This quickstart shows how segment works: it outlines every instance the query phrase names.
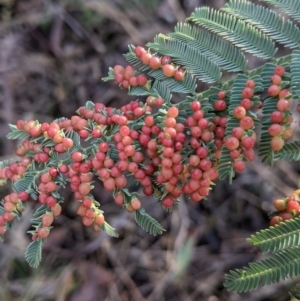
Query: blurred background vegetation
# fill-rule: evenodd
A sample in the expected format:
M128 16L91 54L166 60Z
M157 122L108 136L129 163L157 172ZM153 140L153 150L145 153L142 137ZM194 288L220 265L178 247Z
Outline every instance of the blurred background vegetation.
M110 195L99 184L94 191L95 198L100 202L108 220L120 232L120 238L114 239L82 226L80 218L76 216L76 205L70 191L64 190L64 214L55 221L55 227L45 245L42 265L37 269L30 269L24 258L24 252L30 239L26 232L30 226L30 217L35 207L34 201L26 210L23 219L6 236L5 242L0 245L0 301L7 301L164 301L191 301L195 300L212 301L239 301L243 300L274 301L288 300L287 291L293 282L289 281L246 294L228 293L222 286L224 273L230 269L244 266L248 261L257 259L260 255L245 241L252 233L268 226L268 214L272 209L272 200L286 195L298 187L300 164L277 163L275 169L263 165L257 160L250 164L246 172L236 177L233 185L219 181L208 199L199 205L184 199L171 215L155 205L155 199L142 199L143 205L168 231L157 238L147 234L136 225L132 216L114 204ZM196 7L206 5L219 8L225 4L225 0L66 0L0 0L0 161L13 156L13 150L17 145L15 141L7 141L8 123L15 123L19 119L37 119L41 121L49 121L62 116L71 117L76 109L88 100L112 106L119 107L132 99L113 82L103 83L100 78L106 76L109 66L126 63L122 55L127 52L127 44L142 45L154 38L155 34L170 32L176 23L184 20ZM249 68L261 63L249 57ZM0 196L4 196L9 190L1 187ZM206 87L199 85L199 91Z

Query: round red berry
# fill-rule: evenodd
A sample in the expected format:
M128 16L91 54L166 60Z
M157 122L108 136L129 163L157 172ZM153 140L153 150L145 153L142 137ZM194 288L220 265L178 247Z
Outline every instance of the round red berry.
M279 86L275 85L271 85L268 89L268 94L273 97L277 96L280 92L280 90L281 90Z
M163 56L161 59L161 64L163 65L170 64L172 60L170 56Z
M141 207L141 203L139 199L135 198L133 198L130 203L131 203L132 208L135 210L139 210Z
M150 58L149 63L150 68L155 70L160 68L161 66L161 60L158 58L154 56Z
M270 226L274 226L273 227L279 224L279 223L283 221L283 219L279 216L273 216L270 221Z
M44 227L45 228L41 228L38 230L38 234L37 234L40 239L44 239L48 237L50 232L49 229Z
M124 73L124 67L120 65L115 65L113 69L115 75L118 74L119 74L123 75Z
M241 143L242 147L243 147L247 150L248 150L254 147L255 143L255 142L252 137L246 137L242 139Z
M169 64L164 64L162 70L163 72L166 77L173 77L175 73L175 67L173 65Z
M277 66L274 71L275 74L282 77L285 73L285 68L282 66Z
M273 123L281 123L283 121L284 117L284 114L283 116L282 112L279 111L275 111L271 113L270 118Z
M233 137L229 137L229 138L225 140L225 145L228 150L233 151L231 150L236 150L239 146L239 140L237 138Z
M174 204L174 198L171 196L169 195L165 197L162 200L162 206L165 208L169 208L173 206Z
M247 87L243 89L242 93L242 97L245 98L251 98L253 96L254 92L252 88Z
M71 154L71 157L73 161L78 162L82 161L83 159L83 154L80 152L75 152Z
M47 227L51 226L54 220L54 216L52 212L50 213L46 212L48 213L45 213L42 217L42 223L43 227Z
M216 102L215 100L214 107L217 111L222 111L226 109L227 105L225 101L223 100L217 100Z
M253 80L247 80L246 83L246 87L253 89L255 86L255 81Z
M277 199L275 200L274 200L273 204L276 210L279 211L284 211L286 208L286 201L282 199Z
M240 127L241 127L245 130L246 130L250 129L254 127L254 123L253 119L249 116L245 116L241 119L240 120Z
M84 196L88 194L90 191L92 187L91 186L89 183L82 183L80 184L78 189L80 193Z
M288 100L284 99L280 99L277 103L277 107L278 111L284 112L285 111L290 109L290 102Z
M238 172L243 172L245 170L246 166L244 161L238 160L236 161L234 161L233 165L233 169Z
M137 77L134 76L130 78L129 81L130 86L134 86L133 87L140 85L138 83Z
M190 106L193 111L197 111L201 109L201 103L198 101L197 100L193 101L190 105Z
M273 137L270 144L272 149L272 150L277 151L281 150L283 148L284 144L284 140L280 137Z
M249 98L243 98L240 103L240 105L246 109L247 110L249 110L251 107L252 109L253 103Z
M178 116L179 112L178 108L176 107L170 107L167 112L167 116L169 117L176 118Z
M291 200L287 202L286 207L286 212L296 214L299 212L300 206L298 202L293 200Z
M149 65L150 60L152 57L152 55L150 53L146 52L142 53L142 54L140 58L143 63L143 64L148 65Z
M137 81L138 85L143 86L145 86L147 83L147 77L145 75L141 74L137 76Z
M139 58L141 58L142 54L147 51L143 48L144 47L138 46L136 47L135 47L134 51L135 55Z
M233 112L233 116L238 119L239 119L243 118L246 114L247 113L245 108L242 106L239 106L235 107L235 108Z
M283 133L283 129L281 125L276 123L275 123L271 125L270 126L268 130L269 134L274 137L277 136L278 136Z
M175 80L179 81L183 81L184 77L184 75L185 75L183 71L177 70L176 72L175 70L174 76Z
M25 191L23 191L18 194L18 198L22 201L27 201L29 197L29 194Z
M226 92L221 90L221 91L218 92L218 98L220 99L224 99L226 96Z
M274 85L280 86L278 85L280 85L282 80L281 76L274 74L275 75L271 76L271 80L273 84Z

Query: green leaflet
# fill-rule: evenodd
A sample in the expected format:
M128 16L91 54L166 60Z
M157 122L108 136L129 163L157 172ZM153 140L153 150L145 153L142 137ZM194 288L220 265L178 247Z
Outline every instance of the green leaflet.
M1 200L0 203L0 214L2 215L6 212L3 206L4 202L4 200Z
M223 144L221 149L222 153L221 156L219 160L219 164L218 168L219 176L221 180L226 178L227 177L229 178L229 182L232 183L232 180L235 174L233 168L233 160L230 156L230 151L226 148L224 144ZM229 117L227 122L226 131L226 137L230 136L231 134L232 129L239 126L239 122L237 118Z
M152 89L155 93L157 95L165 100L165 102L170 102L172 97L170 89L166 86L161 83L163 82L157 81L156 80L152 86Z
M102 80L105 82L112 80L114 80L114 73L112 68L110 66L109 70L108 75L107 77L103 77Z
M232 116L233 109L240 103L242 90L247 80L251 78L256 82L255 92L267 89L271 82L269 77L274 73L275 63L269 63L252 71L246 72L247 62L243 50L260 58L274 60L276 49L273 40L291 48L299 48L300 36L300 29L290 21L286 21L279 15L269 9L244 0L231 0L223 9L226 13L203 7L196 10L189 19L193 24L181 23L176 26L174 32L167 35L159 35L148 46L154 51L153 55L170 55L174 63L186 70L185 78L181 81L165 77L161 69L153 70L134 55L134 46L129 46L129 51L124 58L137 69L135 76L141 72L146 74L149 80L145 87L132 87L129 91L130 95L162 97L167 104L172 100L172 93L181 93L190 94L181 108L181 115L176 119L184 124L187 113L191 115L188 106L182 111L192 98L202 101L202 110L207 113L206 118L211 120L215 114L211 105L215 99L217 92L224 89L227 93L228 111L229 117L226 130L226 137L230 136L233 128L240 125L238 120ZM300 275L300 264L299 229L300 223L299 218L252 235L249 241L264 252L276 253L271 258L255 263L250 263L249 267L232 271L225 277L227 289L241 292L255 289L260 285L267 285L288 277ZM276 108L277 98L267 97L264 103L259 153L263 161L272 164L276 160L300 160L300 141L288 143L278 152L273 152L270 148L271 136L267 133L271 123L270 115ZM288 86L290 78L293 97L300 97L300 50L295 50L290 57L277 60L277 64L283 64L291 73L285 74L284 85ZM135 222L152 235L163 234L164 228L142 208L135 212ZM300 22L300 0L262 0L263 2L271 4L289 14ZM221 180L229 176L230 183L234 176L233 163L228 150L223 147L218 169ZM37 267L41 260L43 240L38 239L29 245L25 256L31 266ZM34 164L29 174L15 183L13 187L16 192L24 191L35 185L33 175L35 171ZM80 138L76 132L70 130L65 134L74 141L74 146L66 154L66 158L75 151L80 150ZM38 209L31 220L33 227L40 227L41 217L49 208L44 205ZM9 139L25 139L29 137L27 132L20 130L15 126L11 126L11 132L8 136ZM196 79L209 83L218 82L218 86L197 94ZM232 72L242 72L232 80L221 85L221 70ZM106 222L100 229L113 237L118 237L117 231ZM158 204L168 192L161 192L163 186L154 183ZM57 166L61 159L55 151L46 166ZM102 139L107 142L116 131L118 127L112 127L110 134L105 127ZM217 147L212 141L203 145L210 150L209 158L214 160L212 150ZM118 159L118 151L112 148L108 154L114 161ZM131 127L138 130L144 125L141 118ZM114 80L113 69L110 69L105 81ZM53 141L49 139L41 146L54 146ZM87 101L86 107L93 110L94 104ZM8 162L1 162L0 167L7 166ZM30 192L37 199L33 187ZM129 191L125 205L130 201ZM0 212L2 215L4 211L1 203ZM210 102L203 106L205 98ZM247 113L255 120L255 114ZM63 186L62 179L55 178L59 182ZM260 99L258 95L255 100L258 104ZM220 116L228 114L226 109ZM184 150L182 154L187 154L189 150ZM179 266L179 275L183 269ZM8 227L12 227L12 223L8 223ZM89 120L90 128L93 122ZM187 264L183 260L183 267ZM58 196L57 192L51 195ZM184 253L185 259L189 258ZM45 166L41 164L37 168Z
M10 165L16 161L13 159L8 159L6 160L0 161L0 168L8 167Z
M39 218L47 211L48 207L47 205L41 205L41 206L37 208L37 209L33 215L33 218Z
M142 228L147 232L155 236L159 234L162 234L165 230L161 225L142 208L136 211L135 212L135 219L138 225Z
M29 134L25 131L23 130L19 130L17 127L17 126L9 124L11 131L6 137L8 137L6 138L12 140L23 139L21 140L29 138Z
M286 143L281 150L275 153L275 159L278 160L284 160L299 161L300 159L300 141L296 141L294 142Z
M163 73L162 70L154 70L148 73L148 75L162 82L160 83L170 89L170 91L176 93L195 94L195 90L197 86L196 83L196 79L188 72L186 72L183 81L180 82L175 80L174 78L166 78Z
M241 100L242 100L242 91L245 87L246 86L246 82L248 79L248 77L244 74L238 74L234 80L233 86L232 87L232 91L230 99L229 108L228 107L230 116L234 116L232 114L235 107L239 105ZM231 130L233 129L227 128L226 129L227 134L231 134Z
M270 145L272 137L269 133L268 130L270 126L272 123L270 117L271 113L277 109L276 107L277 101L277 100L271 97L269 97L264 101L263 110L262 124L260 140L259 145L258 155L262 157L262 162L266 162L272 166L274 162L274 151L272 150Z
M274 44L267 36L256 29L251 25L244 22L233 16L228 15L224 13L206 7L197 8L192 14L189 20L194 22L215 33L221 36L243 50L252 54L258 57L265 59L272 58L275 54L277 50Z
M265 64L261 73L262 83L264 89L267 89L271 84L271 76L274 74L274 70L276 66L274 63L269 63Z
M300 97L300 70L299 66L300 58L300 51L298 50L294 50L292 53L292 57L290 66L291 68L291 81L292 93L294 98Z
M42 248L45 241L45 239L42 239L38 238L29 244L26 250L25 254L25 258L31 267L36 268L38 267L41 261L42 257ZM39 228L41 224L41 219L43 215L50 208L46 205L41 205L41 206L37 208L31 219L31 223L33 228L35 229ZM32 231L28 231L29 234Z
M272 11L262 6L254 4L248 1L242 0L231 0L222 10L237 17L245 20L245 21L258 28L266 34L271 38L284 45L285 47L294 48L298 47L300 40L300 31L298 27L290 21L284 21L284 18Z
M151 69L148 65L144 65L139 58L135 56L134 49L135 47L132 45L130 45L129 48L129 52L124 55L124 56L127 61L127 62L136 67L139 71L144 72Z
M118 237L120 235L114 230L116 229L112 227L106 222L105 221L104 225L99 226L100 229L104 232L110 236L114 237Z
M267 97L264 101L263 109L262 111L263 115L262 120L261 134L260 138L259 145L258 155L262 157L262 162L268 162L272 166L274 162L274 151L271 149L270 144L272 137L268 132L268 128L272 123L270 119L271 113L276 110L277 99L272 97ZM265 89L270 86L271 82L270 77L274 74L274 70L276 66L274 63L267 63L264 67L261 74L262 82L263 86Z
M77 132L76 132L72 130L68 130L68 132L67 130L65 136L72 139L74 144L75 149L80 147L80 138ZM69 151L71 153L73 152L71 148Z
M14 183L13 188L14 186L14 190L18 193L22 191L25 191L30 187L34 180L34 176L30 175L28 175Z
M128 91L128 95L143 96L147 96L151 95L159 97L158 96L160 95L151 94L155 92L151 90L148 90L144 87L136 86L138 87L133 87Z
M293 18L298 21L300 21L300 2L297 0L259 0L261 1L272 5L280 9L284 12L288 14Z
M31 267L36 268L40 264L42 257L42 248L44 240L38 239L29 244L26 251L25 256L26 261L28 262Z
M164 37L157 36L152 43L148 43L147 46L152 49L162 54L171 56L173 61L178 64L182 66L192 74L196 76L199 80L204 81L210 83L215 82L220 80L221 74L220 70L217 64L208 59L196 49L188 46L188 45L176 40L162 38Z
M233 111L235 107L239 105L242 98L242 91L245 87L246 81L250 78L243 74L238 74L235 78L232 86L231 95L228 107L228 112L229 114L226 129L226 137L231 137L232 129L239 126L239 120L233 117ZM233 160L230 156L230 152L223 143L222 150L222 154L219 161L218 171L221 179L226 179L224 178L229 177L229 182L231 183L233 178L235 174L233 170L232 163L233 165ZM260 90L261 86L259 83L259 79L256 75L255 78L258 83L256 89Z
M220 68L226 70L230 72L235 72L244 70L247 64L245 57L239 49L230 43L223 39L206 31L201 30L195 26L192 26L186 23L180 23L176 25L174 32L167 35L182 42L198 50L209 59L220 66Z
M257 289L260 283L261 286L269 285L277 282L288 277L299 276L300 274L300 247L295 247L276 253L273 257L257 262L253 263L249 263L249 267L245 267L244 269L236 269L225 275L225 281L224 285L228 291L244 292Z
M257 234L251 236L247 241L248 241L258 248L263 252L269 252L273 253L276 252L299 245L300 241L299 228L300 230L300 218L294 218L296 219L289 220L274 227L269 228L256 233Z
M163 98L166 102L170 102L172 97L171 92L171 90L165 85L163 85L161 81L155 81L150 90L149 90L144 87L139 87L139 86L131 88L128 93L129 95L142 96L154 96Z

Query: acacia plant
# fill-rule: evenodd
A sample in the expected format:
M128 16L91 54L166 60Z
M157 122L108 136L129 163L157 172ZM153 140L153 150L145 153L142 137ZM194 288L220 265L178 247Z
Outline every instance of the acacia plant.
M130 95L140 98L120 108L106 107L100 103L87 102L85 107L80 107L71 119L62 118L46 124L35 120L18 120L16 125L10 125L11 130L7 139L20 139L21 143L15 152L20 159L0 162L0 184L11 182L13 191L4 197L0 206L0 239L21 215L29 199L41 204L30 221L32 240L24 256L31 266L37 267L41 260L42 247L51 230L53 221L61 212L62 197L59 190L70 187L78 204L77 214L82 217L83 224L113 236L119 235L107 222L99 203L92 195L92 189L100 180L106 190L111 191L116 203L133 214L138 225L153 235L161 234L164 230L161 225L142 208L138 193L130 190L128 178L138 182L145 196L155 196L156 202L169 211L178 203L180 195L185 194L194 202L199 202L207 196L215 180L228 178L230 183L237 172L244 172L247 162L255 159L254 145L258 143L258 157L272 166L276 160L300 160L300 141L291 141L293 117L290 110L291 104L300 97L300 29L290 20L286 20L277 13L266 7L243 0L231 0L220 12L206 7L197 8L185 22L177 25L172 33L166 35L160 34L144 47L130 45L125 57L128 62L127 66L117 65L110 69L105 81L113 80ZM262 261L250 264L247 268L231 271L225 278L225 286L228 290L241 292L255 289L260 285L267 285L288 277L300 275L299 219L300 205L300 192L296 190L294 194L285 199L274 201L276 210L270 222L270 228L253 235L249 241L263 252L271 253L271 257ZM263 5L269 4L287 14L296 21L300 21L300 2L296 0L261 0ZM265 60L265 64L254 70L248 70L245 52ZM275 42L291 49L290 54L277 58ZM196 92L197 81L215 84L205 91ZM231 80L223 83L221 69L233 75ZM182 101L174 103L171 97L179 93ZM255 128L259 128L260 136L255 132Z

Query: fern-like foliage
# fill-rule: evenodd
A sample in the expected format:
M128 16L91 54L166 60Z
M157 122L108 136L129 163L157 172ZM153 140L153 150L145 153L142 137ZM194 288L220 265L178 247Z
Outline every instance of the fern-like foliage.
M190 73L186 73L186 75L183 81L179 82L172 78L166 78L161 70L154 70L150 72L149 71L149 75L154 78L161 82L161 84L169 88L171 92L177 93L194 94L197 86L196 84L196 80Z
M186 44L191 47L195 48L208 58L213 61L220 66L220 68L231 72L235 72L244 70L247 64L245 57L235 46L225 40L206 31L201 30L195 26L192 26L186 23L179 23L175 28L173 33L167 35Z
M240 104L241 98L241 92L245 86L247 80L250 79L248 76L244 74L238 74L233 81L231 92L230 101L228 108L228 118L226 128L226 137L230 137L232 133L233 128L239 127L239 119L233 117L233 112L234 108ZM223 144L222 149L222 154L219 160L219 164L218 168L220 179L229 178L229 182L231 182L235 174L232 165L234 161L230 156L230 151ZM256 75L251 78L255 81L256 85L254 89L255 92L261 91L263 87L262 86L261 78ZM256 116L251 116L255 119L256 119ZM250 114L250 112L247 113Z
M300 159L300 141L293 141L295 142L286 143L280 151L275 153L275 159L278 160L282 160L299 161Z
M148 214L147 214L143 208L141 208L141 209L135 212L135 219L138 225L140 226L146 231L151 234L155 236L163 233L164 229L155 219Z
M257 262L253 263L249 263L249 267L242 269L231 270L229 274L225 275L225 281L224 286L230 291L243 292L252 290L257 289L259 285L263 286L272 284L277 282L288 277L299 276L300 274L300 247L297 246L277 253L273 257Z
M184 124L187 116L192 116L193 112L189 105L195 98L201 102L201 109L205 114L205 118L211 122L214 116L220 117L227 116L225 138L231 136L232 129L239 126L239 119L234 117L233 110L240 105L243 90L247 81L251 78L255 83L254 93L265 91L271 84L271 78L277 65L283 65L287 71L280 88L291 88L292 97L300 97L300 50L294 50L292 54L277 60L274 57L276 53L275 42L279 42L284 46L294 49L300 47L300 29L291 21L285 19L268 8L245 0L230 0L221 12L205 7L197 8L185 22L177 25L173 33L156 36L153 42L146 44L151 52L158 56L169 55L178 68L184 68L184 80L177 80L173 77L166 77L161 68L153 70L135 55L134 46L129 46L129 51L124 58L135 67L135 76L141 73L146 74L149 79L146 86L129 87L129 95L162 97L167 108L172 99L172 93L189 94L184 101L176 105L180 111L177 121ZM255 263L250 263L248 268L231 271L225 278L225 286L228 290L242 292L255 289L260 285L272 284L284 278L300 275L300 218L298 218L252 235L248 241L264 252L274 253L272 257ZM300 142L287 143L280 151L275 152L270 148L271 137L268 131L271 124L270 114L277 109L277 99L261 93L251 99L254 106L258 105L261 97L263 101L261 132L259 151L262 161L272 165L276 160L300 160ZM220 179L228 177L231 182L235 174L229 150L223 146L218 160L214 140L201 144L209 150L208 158L217 165ZM152 235L163 234L164 228L142 208L134 212L136 223ZM13 184L14 192L28 191L35 200L38 189L35 183L35 165L32 164L26 175ZM265 3L270 4L290 15L296 20L300 22L300 0L260 0ZM41 259L43 240L37 239L28 246L25 257L31 266L37 267ZM247 62L243 51L263 59L273 60L254 70L246 72ZM226 90L225 101L228 107L220 113L213 105L220 90ZM74 145L67 153L67 157L81 148L80 138L76 132L68 131L65 135L73 140ZM8 136L9 139L27 139L29 136L27 132L10 124L11 132ZM40 227L42 215L47 211L47 206L41 206L36 212L31 220L34 231ZM200 93L196 92L197 80L209 83L216 83L218 85ZM240 73L225 84L221 84L221 70ZM163 191L163 186L153 181L158 203L170 192ZM119 235L106 221L99 229L114 237ZM116 128L108 129L104 127L101 139L107 142L117 130ZM60 165L59 155L54 153L47 167ZM187 148L182 151L183 161L187 162L189 154L196 152ZM54 142L50 139L36 141L44 146L54 147ZM138 120L131 128L139 131L144 124L144 120ZM113 160L118 160L118 153L114 148L107 153ZM125 205L130 203L132 195L124 189ZM115 73L111 67L105 81L114 79ZM256 114L248 110L247 114L258 124ZM64 187L64 178L56 178L59 186ZM94 104L87 101L86 108L93 110ZM4 212L3 203L0 203L0 215ZM254 133L252 128L245 133L250 136ZM2 162L0 168L9 165L9 162ZM99 141L91 137L89 142ZM51 194L58 198L58 193ZM244 155L241 160L247 160ZM12 227L9 222L7 227ZM86 154L86 148L82 151Z
M152 85L152 89L154 93L154 94L151 93L150 95L158 95L156 96L161 97L168 103L170 102L172 97L171 92L171 90L166 86L161 83L163 82L158 81L154 81L156 82Z
M171 90L165 85L160 81L156 80L158 81L155 81L150 90L144 87L135 87L131 88L128 94L130 95L134 95L145 96L152 95L158 97L162 97L167 103L171 101L172 96L171 94ZM185 92L180 92L183 93Z
M26 261L28 262L30 266L35 268L38 267L41 261L42 257L42 252L43 240L39 239L30 243L26 250L25 257Z
M232 129L239 126L239 120L233 117L232 112L235 107L240 104L241 96L241 92L245 86L245 84L248 78L245 74L239 74L235 77L231 92L230 102L228 110L229 110L229 115L226 127L226 137L231 137ZM218 166L218 170L220 175L220 179L225 179L223 178L229 177L229 182L231 183L233 178L235 174L232 165L233 161L230 155L230 151L223 144L222 149L222 154L219 160L220 165Z
M280 9L284 12L288 14L293 18L298 21L300 21L300 2L297 0L259 0L261 1L272 5Z
M245 20L245 21L258 28L266 34L271 38L282 44L286 47L293 48L298 48L300 41L300 31L298 27L290 21L285 21L281 16L270 10L262 6L254 4L248 1L242 0L231 0L222 10L237 17Z
M262 124L260 141L259 150L259 156L261 156L262 160L262 162L266 162L270 164L272 166L274 162L274 151L271 149L270 144L272 137L269 133L268 130L270 126L272 123L270 119L270 114L277 109L276 106L276 101L273 97L268 97L264 102Z
M188 45L172 39L166 37L158 36L154 39L154 43L147 43L149 48L161 53L167 55L171 56L174 62L182 66L194 75L199 79L209 83L219 81L221 74L220 70L217 64L212 61L208 59L196 49L191 47Z
M26 176L22 179L21 179L14 184L14 188L16 192L26 191L32 184L34 180L34 176L30 175Z
M254 95L251 100L255 108L263 102L262 118L260 125L255 111L247 110L247 115L253 119L255 127L260 129L259 154L263 161L273 165L276 160L300 160L300 142L287 142L280 151L273 151L271 147L272 137L269 132L269 128L272 123L270 116L276 109L280 96L272 97L265 92L272 84L271 78L277 65L283 65L286 71L280 85L281 89L290 89L293 97L300 97L300 50L293 50L292 54L278 59L273 58L277 52L275 41L290 49L300 48L300 29L296 24L266 6L258 5L246 0L230 0L221 12L205 7L197 8L186 21L177 25L173 33L157 35L153 42L147 44L149 52L158 57L168 54L177 68L183 68L186 73L183 81L178 81L173 78L167 78L161 69L153 70L135 55L134 47L130 46L125 58L130 64L134 65L138 73L143 73L150 77L146 87L135 87L130 89L129 94L136 95L163 97L168 105L172 98L172 93L181 93L190 94L183 102L178 104L177 108L186 110L177 121L184 123L184 118L193 115L192 111L184 105L191 103L194 98L200 100L205 117L210 121L215 117L228 116L225 133L225 139L232 135L232 130L240 125L240 121L233 112L241 103L246 82L251 79L255 82ZM252 236L248 241L264 252L270 252L272 257L255 263L250 263L247 268L231 271L225 278L225 286L228 290L240 292L248 291L290 277L300 275L300 229L300 218L299 218L262 231ZM216 159L216 144L202 144L209 149L209 158L218 165L219 179L229 178L230 183L235 175L233 167L234 162L229 151L223 144L220 157ZM260 0L266 4L270 4L293 17L296 21L300 21L300 0ZM162 233L163 228L142 209L135 213L136 222L147 231L154 235ZM246 71L247 63L244 52L269 61L263 66L251 71ZM222 112L215 106L219 90L226 90L225 100L227 107ZM197 80L209 83L217 82L217 86L200 93L196 92ZM221 85L221 70L240 73L236 77ZM288 112L282 124L283 130L289 129ZM161 192L162 186L157 184L156 190L158 198L165 192ZM248 157L244 156L241 148L241 156L237 159L246 161ZM245 132L249 136L253 136L253 127ZM108 78L113 78L112 70L110 70ZM185 158L189 155L183 151Z
M28 132L23 130L19 130L17 127L17 126L9 124L10 130L11 130L9 134L7 135L7 139L13 140L22 139L20 140L27 139L29 136Z
M300 56L300 51L298 50L294 50L292 54L291 62L290 67L291 65L291 83L292 93L294 97L294 98L299 97L300 97L300 70L299 66Z
M269 97L264 100L262 122L261 133L259 149L258 153L261 157L263 162L268 162L272 166L274 162L274 151L270 147L271 138L272 138L268 132L268 128L272 123L270 119L270 114L277 109L276 106L276 101L273 97ZM264 68L261 75L263 87L266 88L270 85L270 78L274 71L275 65L274 63L267 63Z
M129 45L129 52L125 54L124 55L124 56L128 63L129 63L134 66L139 70L143 72L144 71L150 70L150 67L151 66L142 64L141 60L139 58L138 59L134 53L134 48L136 48L132 45Z
M111 226L106 222L104 224L99 227L102 231L106 233L110 236L114 237L118 237L119 236L117 232L114 230L116 229Z
M244 22L233 16L211 9L207 7L198 8L194 11L189 20L194 22L215 33L221 36L243 50L250 53L262 58L266 59L274 57L277 50L273 42L263 33L255 28L251 25Z
M246 240L251 243L256 247L260 249L261 252L269 252L273 253L276 252L299 245L300 241L299 228L300 230L300 218L295 218L297 219L292 219L280 224L261 231L252 236Z
M0 161L0 168L8 167L10 165L16 161L13 159L8 159L6 160Z

